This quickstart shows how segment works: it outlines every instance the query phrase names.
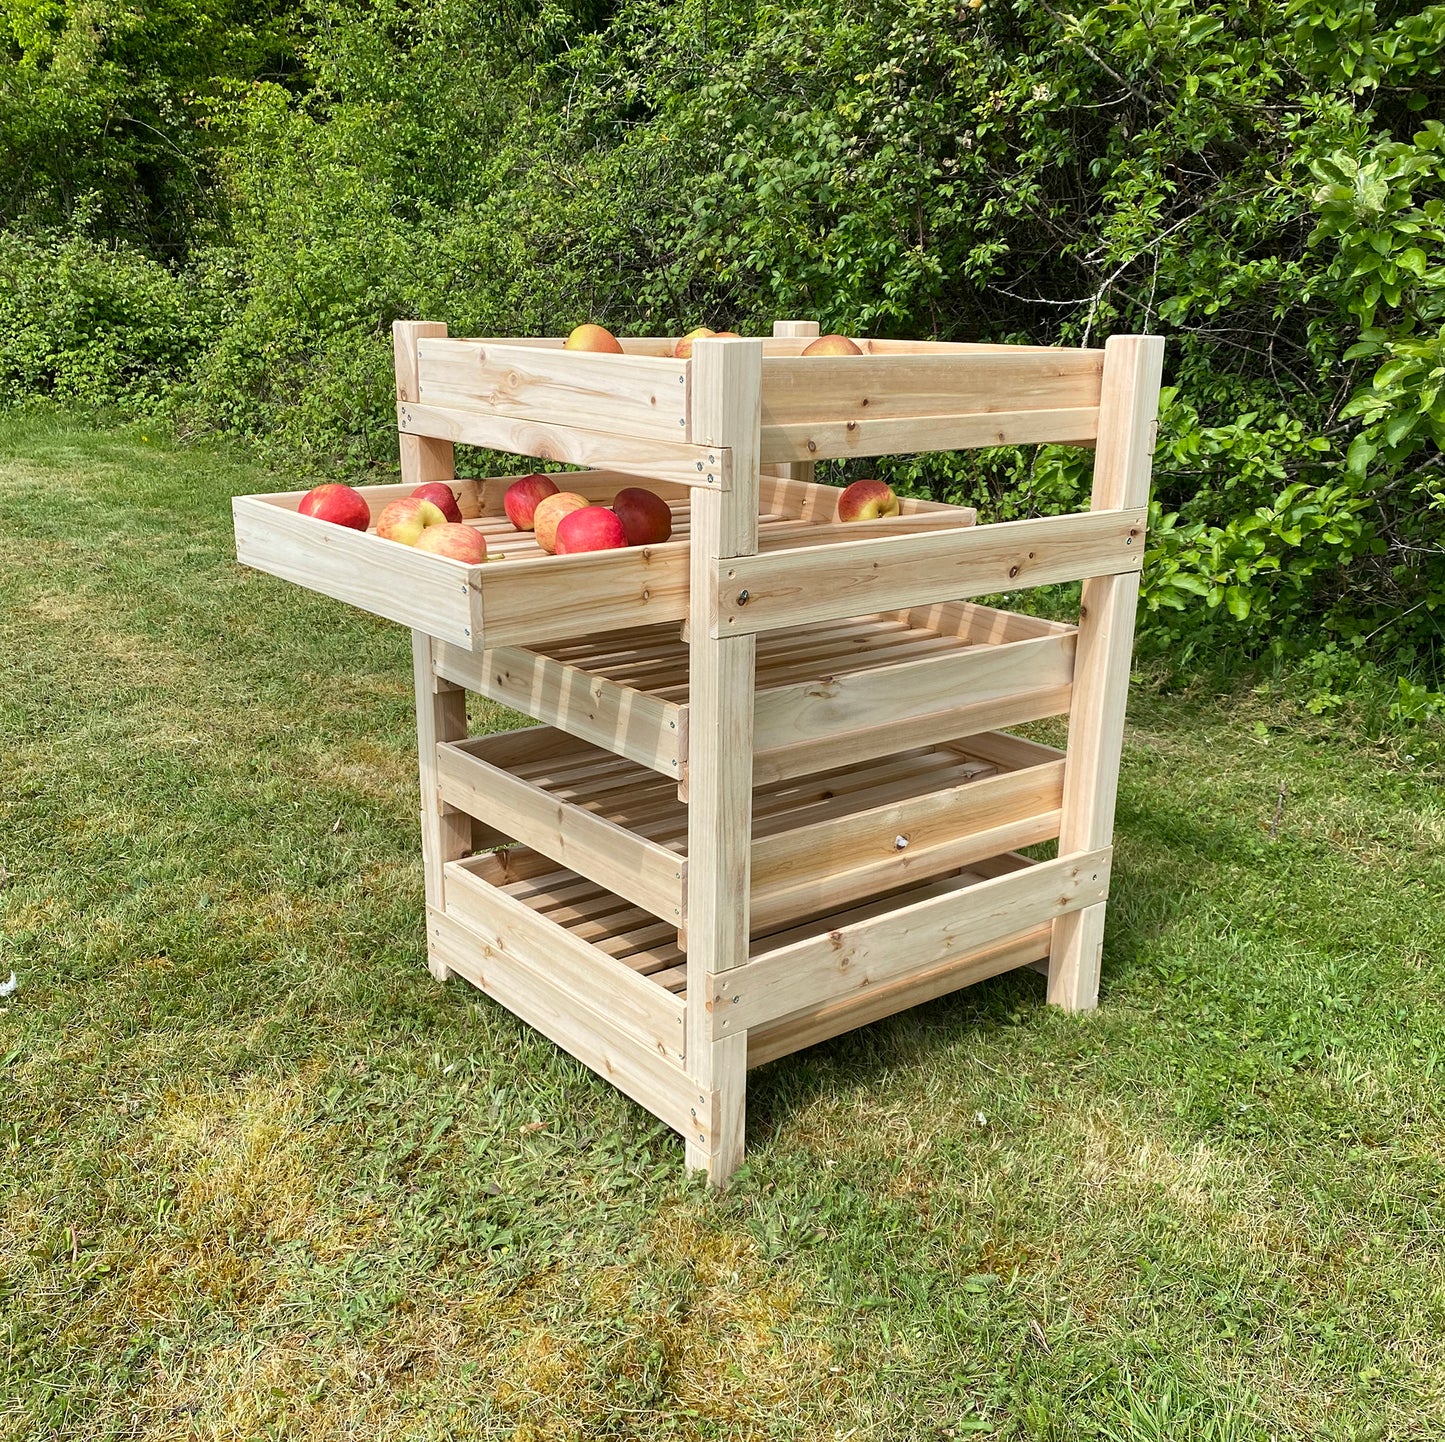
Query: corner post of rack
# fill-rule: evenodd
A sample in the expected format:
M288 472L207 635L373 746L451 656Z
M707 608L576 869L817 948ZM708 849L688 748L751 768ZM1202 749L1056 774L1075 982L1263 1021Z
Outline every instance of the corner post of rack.
M400 474L404 484L413 486L432 481L449 481L455 478L454 447L451 441L410 433L403 413L408 404L420 403L418 344L426 338L446 338L449 330L445 323L398 320L393 323L394 363L398 417Z
M816 339L820 333L819 323L814 320L776 320L773 324L773 337L780 338ZM772 475L791 480L812 483L815 479L815 465L811 462L779 462L763 467L764 474Z
M1140 578L1138 570L1088 579L1083 583L1073 681L1058 850L1059 856L1111 846ZM1115 335L1105 345L1091 511L1143 508L1148 504L1164 346L1162 337ZM1070 1011L1088 1010L1097 1005L1106 905L1102 901L1054 919L1048 970L1048 1001Z
M695 444L731 450L731 488L695 487L691 503L688 802L686 1063L700 1113L711 1125L686 1136L687 1167L706 1171L710 1184L721 1187L742 1162L744 1144L747 1032L718 1037L713 1026L714 977L748 961L755 637L719 634L717 598L726 581L727 559L757 552L763 345L757 340L699 340L692 351L688 438Z

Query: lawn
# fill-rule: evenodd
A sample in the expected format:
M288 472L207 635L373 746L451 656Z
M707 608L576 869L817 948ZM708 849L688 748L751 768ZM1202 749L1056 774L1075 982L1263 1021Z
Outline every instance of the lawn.
M0 1016L0 1438L19 1439L671 1438L1416 1439L1445 1435L1445 813L1438 772L1252 695L1134 696L1121 786L1115 878L1100 1011L1080 1018L1048 1010L1036 974L1004 977L762 1069L750 1083L749 1166L722 1198L683 1181L680 1145L663 1127L461 981L437 987L424 966L407 634L234 564L227 497L279 483L224 451L177 451L141 429L99 434L60 419L0 421L0 977L19 980ZM478 727L516 724L505 712L478 708Z

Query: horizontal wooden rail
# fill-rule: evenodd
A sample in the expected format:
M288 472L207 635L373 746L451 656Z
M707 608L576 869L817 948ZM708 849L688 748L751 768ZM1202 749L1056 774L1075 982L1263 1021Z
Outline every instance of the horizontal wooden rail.
M693 487L728 489L731 484L731 456L728 448L691 445L685 442L626 435L494 414L457 405L437 406L406 402L397 406L398 426L402 434L431 437L548 460L619 471Z
M1039 690L1071 685L1076 636L1066 633L992 646L968 646L915 660L853 671L758 691L754 712L755 750L764 752L808 741L829 745L833 737L973 704ZM829 765L840 764L825 750Z
M488 994L676 1130L689 1135L709 1132L712 1120L675 1056L682 1048L683 1007L674 996L643 978L632 979L655 993L645 1004L669 1010L649 1019L664 1024L670 1041L676 1032L676 1043L665 1050L639 1038L599 1007L599 998L615 995L608 986L617 976L598 972L593 983L571 991L573 976L555 970L557 951L517 952L531 943L505 926L488 925L483 930L438 910L428 908L428 933L433 951L446 966Z
M866 457L902 453L917 453L1030 444L1092 445L1098 431L1098 408L1079 408L892 418L839 420L824 419L762 426L761 455L764 463L804 462L830 458Z
M766 930L798 917L846 908L858 898L915 881L924 881L1010 850L1051 839L1058 834L1065 762L1058 760L1021 771L971 781L759 838L753 843L751 914L754 930Z
M453 743L437 747L437 776L442 800L663 918L681 921L685 878L683 857L663 846L511 775L500 758L494 765ZM543 740L552 740L550 732L543 732Z
M675 779L681 778L686 741L686 707L613 682L562 661L518 647L493 647L479 654L440 644L436 651L435 672L444 679L530 715L536 719Z
M481 593L480 617L486 646L522 645L681 620L689 611L688 542L678 541L650 547L635 547L595 553L490 562L477 568Z
M921 901L765 952L740 967L713 975L709 1007L714 1035L725 1036L764 1024L811 1006L823 1006L909 974L925 971L962 952L979 949L1083 907L1107 899L1111 848L1068 856Z
M686 439L687 363L650 357L542 349L494 342L425 337L417 343L419 400L423 405L476 407L494 415L548 422L562 416L569 427L650 437L672 442Z
M715 635L745 634L1030 587L1139 570L1144 547L1145 511L1133 509L1072 514L901 537L850 541L729 558L718 563Z
M298 513L293 507L260 497L240 496L232 501L237 557L242 564L314 590L368 612L461 645L470 645L480 633L482 566L470 566Z

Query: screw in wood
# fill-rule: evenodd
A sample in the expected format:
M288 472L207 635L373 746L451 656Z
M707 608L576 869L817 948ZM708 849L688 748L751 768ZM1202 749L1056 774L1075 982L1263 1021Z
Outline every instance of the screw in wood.
M747 589L743 589L737 594L736 603L739 606L745 606L748 602L750 598L750 593Z

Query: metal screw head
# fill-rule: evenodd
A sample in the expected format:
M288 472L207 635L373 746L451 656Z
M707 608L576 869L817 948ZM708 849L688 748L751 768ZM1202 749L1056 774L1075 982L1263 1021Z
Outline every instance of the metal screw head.
M737 596L736 601L737 606L744 606L750 601L750 592L746 589L741 589Z
M909 844L910 839L908 836L900 834L895 837L894 845L897 850L901 850L906 849Z

